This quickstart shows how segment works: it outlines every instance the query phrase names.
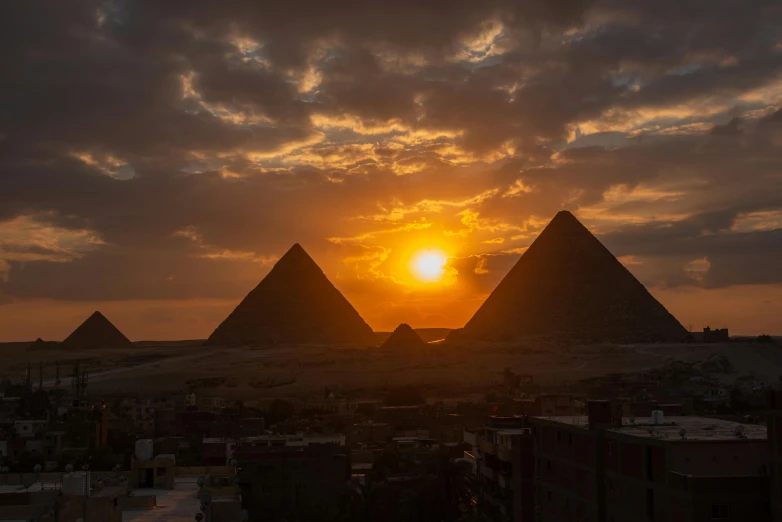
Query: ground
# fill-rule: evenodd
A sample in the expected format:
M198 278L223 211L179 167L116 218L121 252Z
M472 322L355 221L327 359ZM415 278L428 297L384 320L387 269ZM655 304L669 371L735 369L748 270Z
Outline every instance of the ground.
M44 386L54 385L55 361L59 359L61 387L71 387L72 362L79 359L90 372L88 391L182 391L190 387L200 394L246 399L281 396L302 396L321 391L326 386L360 390L369 390L405 384L426 385L430 390L479 389L501 381L501 373L506 366L516 373L532 374L537 382L551 385L610 373L633 372L662 366L674 360L697 362L724 356L733 367L726 379L750 375L767 384L776 384L782 372L782 345L754 343L560 346L517 343L494 344L464 343L432 343L425 350L415 351L337 346L204 347L197 342L166 343L144 342L125 349L72 352L57 349L28 351L10 344L0 346L0 376L10 376L15 383L23 379L27 362L31 360L33 385L38 385L38 360L44 363Z

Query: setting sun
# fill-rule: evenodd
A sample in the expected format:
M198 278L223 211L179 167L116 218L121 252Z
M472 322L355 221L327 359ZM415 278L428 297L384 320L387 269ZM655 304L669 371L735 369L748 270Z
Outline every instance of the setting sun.
M411 272L418 281L423 282L436 282L441 280L445 273L445 266L447 259L446 254L439 250L428 249L415 254L411 261Z

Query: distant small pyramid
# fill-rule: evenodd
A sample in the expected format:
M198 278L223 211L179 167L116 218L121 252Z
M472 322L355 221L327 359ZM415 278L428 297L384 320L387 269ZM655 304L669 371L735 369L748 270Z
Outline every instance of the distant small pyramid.
M688 338L688 332L604 246L570 212L561 211L550 222L465 326L449 335L449 339L510 340L526 337L554 339L572 342L632 342L681 341Z
M427 343L421 338L415 330L406 323L403 323L398 326L388 338L382 343L381 348L411 348L426 347Z
M372 330L348 301L329 280L320 268L299 244L294 244L276 264L269 273L244 299L210 336L205 344L218 345L263 344L280 342L301 343L371 343L373 338Z
M27 347L27 350L41 350L45 349L58 347L59 343L51 341L44 341L39 337L32 343Z
M61 344L61 348L72 349L86 349L105 348L126 347L132 344L109 320L98 311L96 311L65 339Z

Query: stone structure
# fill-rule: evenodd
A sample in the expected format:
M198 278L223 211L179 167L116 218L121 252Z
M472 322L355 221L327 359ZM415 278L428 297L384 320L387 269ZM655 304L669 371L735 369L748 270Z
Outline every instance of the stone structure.
M208 345L274 344L279 342L302 343L372 343L373 333L371 329L347 300L333 285L318 266L299 244L295 244L275 265L271 271L218 327L207 340Z
M415 330L406 323L401 323L394 331L382 344L380 348L425 348L427 344L421 338Z
M608 342L624 343L629 342L684 341L690 334L605 247L570 212L560 211L522 256L464 328L451 333L449 340L463 339L497 341L531 338L585 343Z
M98 311L96 311L65 339L60 346L67 349L85 349L126 347L133 345L126 337L104 316Z

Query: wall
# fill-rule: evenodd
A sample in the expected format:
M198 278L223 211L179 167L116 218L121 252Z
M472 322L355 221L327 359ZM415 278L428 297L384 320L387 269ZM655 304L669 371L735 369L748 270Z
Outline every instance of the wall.
M716 441L687 441L666 444L666 466L668 470L685 474L716 476L722 475L737 476L753 476L759 474L761 465L765 464L768 459L768 446L765 440L737 439L736 440Z
M25 520L32 519L49 511L50 507L45 505L12 505L8 506L0 506L0 520Z
M156 506L156 496L152 495L141 495L143 496L123 497L119 497L119 506L122 512L123 511L149 509L154 509Z
M119 499L107 497L105 498L93 498L87 499L86 514L87 521L113 522L122 522L122 512L119 504ZM80 519L84 519L84 505L85 499L82 497L63 497L58 500L57 522L76 522Z
M207 475L216 476L233 476L235 473L235 468L231 466L198 466L194 467L175 467L175 473L176 477L183 477L187 476L194 477L198 477Z
M598 480L597 465L598 451L598 440L596 432L562 423L551 423L541 419L532 419L536 429L535 442L538 452L535 463L540 483L537 499L541 510L541 521L570 520L597 521L599 509L597 502Z
M237 499L230 500L221 500L211 503L210 522L235 522L240 519L241 507L241 502Z

